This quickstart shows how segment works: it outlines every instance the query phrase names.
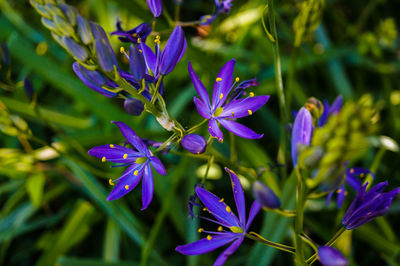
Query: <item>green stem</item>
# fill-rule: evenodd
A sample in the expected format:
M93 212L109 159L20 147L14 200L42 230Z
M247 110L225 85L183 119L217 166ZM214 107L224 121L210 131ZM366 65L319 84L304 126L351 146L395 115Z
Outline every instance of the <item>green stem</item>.
M153 93L151 101L152 104L154 104L156 99L157 99L158 91L159 88L163 79L163 75L160 75L159 79L158 79L155 87Z
M248 238L264 244L265 245L278 249L284 251L294 254L295 254L295 250L293 247L285 245L268 240L253 232L249 232L251 233L246 233L245 237L246 236Z
M201 122L187 130L187 132L186 130L187 134L189 134L196 131L198 128L208 121L208 119L205 119L201 121Z
M280 108L281 124L281 144L280 148L282 155L280 159L282 164L286 166L287 142L287 132L286 127L288 123L288 119L285 96L284 91L282 77L281 64L279 52L279 45L274 13L273 0L267 0L268 10L268 18L271 29L271 34L274 40L273 45L274 58L275 76L275 81L277 89L279 101ZM281 167L281 173L283 176L283 178L286 178L286 167Z
M297 176L297 180L296 203L296 215L297 213L295 220L295 236L296 256L298 265L306 265L304 256L303 241L301 237L301 235L303 232L303 228L305 197L305 193L306 191L305 184L301 175L300 171L298 167L295 168L295 169Z
M210 155L207 165L207 167L201 183L204 184L206 183L204 182L206 182L209 171L210 168L214 161L214 155Z

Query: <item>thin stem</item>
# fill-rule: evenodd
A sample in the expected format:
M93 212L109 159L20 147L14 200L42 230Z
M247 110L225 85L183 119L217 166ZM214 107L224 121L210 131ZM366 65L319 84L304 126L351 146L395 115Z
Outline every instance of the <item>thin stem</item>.
M186 131L187 133L188 134L189 134L196 131L198 128L208 121L208 119L205 119L203 120L199 123L192 127Z
M314 252L318 253L318 245L316 244L315 243L310 237L303 233L301 234L300 235L300 236L304 242L306 242L312 249L313 247Z
M305 196L305 184L301 175L300 171L298 167L295 168L295 169L297 176L297 180L296 203L296 214L295 225L295 238L296 252L296 256L299 265L306 265L304 256L303 241L301 237L301 235L303 232L303 218L304 214Z
M214 155L210 155L207 165L207 167L201 183L204 184L205 184L205 183L207 179L208 174L212 164L213 164L214 160Z
M160 75L159 79L158 79L155 87L153 93L151 101L152 104L154 104L154 103L157 98L156 96L157 96L159 88L161 84L163 77L163 75Z
M284 251L294 254L295 254L295 250L294 247L289 246L271 241L266 239L259 235L253 232L249 232L251 233L246 233L245 237L246 236L248 238L264 244L265 245L278 249Z

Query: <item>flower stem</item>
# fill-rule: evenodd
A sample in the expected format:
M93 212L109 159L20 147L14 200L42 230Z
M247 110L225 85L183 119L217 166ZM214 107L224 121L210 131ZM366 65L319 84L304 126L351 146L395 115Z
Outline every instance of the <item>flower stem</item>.
M295 250L294 247L289 246L274 242L266 239L261 236L260 235L253 232L249 232L251 233L246 233L246 235L245 236L250 239L257 241L271 247L284 251L294 254L295 254Z
M297 176L297 180L296 203L296 215L294 228L295 230L295 239L296 253L297 263L300 265L306 265L304 256L303 241L301 237L301 235L303 232L303 218L304 214L305 196L306 189L305 184L301 175L300 171L298 167L295 168L295 169Z

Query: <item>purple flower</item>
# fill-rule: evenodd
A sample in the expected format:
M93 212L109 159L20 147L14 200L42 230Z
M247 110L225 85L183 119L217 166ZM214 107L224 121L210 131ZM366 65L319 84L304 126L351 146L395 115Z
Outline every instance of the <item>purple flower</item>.
M320 127L324 125L327 121L328 117L333 114L334 115L338 114L340 111L343 104L343 98L340 94L335 100L332 105L333 106L329 106L328 100L327 102L325 99L324 104L324 109L322 114L318 121L318 126Z
M147 37L151 32L151 26L147 23L142 23L140 24L136 27L132 29L125 31L123 30L121 25L121 21L118 19L116 24L117 30L111 33L111 35L115 35L119 36L118 39L123 42L131 42L137 44L139 37L142 42L145 42Z
M231 208L221 199L215 195L201 187L197 186L195 190L197 195L205 207L208 212L214 216L215 220L204 217L201 218L219 225L217 231L206 231L201 228L197 231L203 232L208 234L207 237L186 245L178 246L176 250L185 255L197 255L209 252L229 243L233 242L217 259L213 265L222 265L230 255L236 251L244 239L246 233L253 220L262 206L256 201L254 201L251 207L248 219L246 222L246 214L244 193L238 177L232 170L225 168L225 169L230 175L236 206L239 218L233 213Z
M146 0L147 2L147 4L150 10L156 18L160 16L162 12L162 1L160 0Z
M400 187L388 192L382 193L383 189L388 185L388 181L379 183L373 187L367 192L366 190L368 183L360 188L356 197L344 215L342 220L342 224L346 229L351 230L371 221L376 217L384 215L388 210L394 197L400 192Z
M159 75L166 75L172 71L175 66L180 60L183 56L186 50L187 43L181 26L177 26L172 33L169 38L162 52L160 46L160 38L161 37L157 36L155 42L156 43L155 50L155 54L145 43L140 40L138 41L140 49L143 54L147 70L147 74L152 73L154 78L158 79Z
M96 55L99 63L101 67L104 71L109 72L113 70L114 66L117 66L117 61L115 55L108 38L107 35L102 27L96 23L90 22L90 25L92 30L92 34L95 41L95 45L94 46L96 51Z
M267 186L258 180L253 183L252 187L252 191L254 196L259 203L264 207L268 208L269 209L275 209L280 207L280 200L274 192Z
M234 121L235 119L251 115L268 101L270 96L255 96L251 93L250 97L237 99L227 102L229 94L235 84L232 85L235 60L233 59L225 64L218 74L214 87L211 104L208 93L203 84L194 71L190 62L188 66L190 76L197 92L200 98L194 97L194 102L200 115L209 120L209 134L221 142L223 141L223 134L219 128L218 123L233 133L241 137L251 139L260 139L264 134L258 134L245 126Z
M215 0L215 13L212 15L205 15L200 18L200 25L209 25L216 19L218 15L222 14L226 14L230 12L231 7L232 3L230 3L234 0L224 0L218 1L220 0Z
M122 122L113 122L118 126L121 132L129 143L134 147L132 149L122 146L112 144L99 146L92 148L88 153L92 156L99 158L104 162L108 161L120 164L115 167L124 166L129 166L119 179L115 180L110 180L110 184L114 185L114 181L118 181L114 188L106 200L114 200L123 196L135 188L142 178L142 210L146 209L152 200L154 189L153 178L151 166L161 175L165 175L166 173L165 169L159 159L152 155L152 154L147 147L131 128Z
M293 127L292 132L291 152L293 164L295 167L297 164L297 160L299 149L299 145L310 145L313 128L313 124L312 117L310 113L306 108L302 107L296 116Z
M373 173L367 169L359 167L351 167L346 170L345 175L345 183L349 184L355 191L357 191L361 188L362 184L359 178L363 178L370 174L373 178L375 177ZM339 209L341 207L347 193L346 189L345 184L342 184L337 190L332 191L328 194L326 204L328 205L330 202L332 197L335 192L338 194L337 199L337 205Z
M34 93L34 88L32 84L28 78L26 78L28 77L24 78L23 82L24 86L24 89L26 93L30 100L32 100Z
M207 143L206 139L202 136L195 134L188 134L183 137L181 141L182 146L191 153L196 154L204 153L206 149L207 145Z
M320 261L323 266L347 266L349 263L348 259L343 256L337 249L327 246L323 246L318 249L318 257Z
M65 43L66 48L75 59L83 62L84 61L87 59L88 55L87 50L83 47L77 43L72 39L68 37L64 36L63 39L64 45Z

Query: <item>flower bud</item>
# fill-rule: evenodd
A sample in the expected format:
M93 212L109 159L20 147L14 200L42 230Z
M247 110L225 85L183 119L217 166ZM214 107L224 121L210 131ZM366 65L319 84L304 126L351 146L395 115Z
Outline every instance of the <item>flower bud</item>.
M85 20L82 16L78 15L76 19L77 20L77 24L78 32L82 42L86 45L92 42L93 37L92 36L89 24L86 19Z
M207 142L205 138L202 136L195 134L188 134L183 137L181 143L184 148L190 152L194 154L198 154L206 152L205 151L207 146Z
M30 100L32 100L34 92L34 89L32 84L28 78L25 78L24 81L24 88L26 93Z
M162 1L160 0L147 0L147 4L150 10L156 18L160 16L162 12Z
M113 71L114 65L117 65L117 61L113 50L111 46L108 38L107 35L102 27L96 23L90 22L90 24L95 42L96 55L100 65L104 71L109 72Z
M274 192L267 186L258 180L253 183L252 188L253 194L256 200L264 207L271 209L275 209L280 207L280 200Z
M312 117L310 113L307 109L302 107L296 116L293 127L292 132L292 141L291 150L293 165L295 166L297 163L299 145L309 145L311 141L311 138L313 130L313 124Z
M78 60L83 61L87 60L88 54L85 48L78 44L73 40L71 38L63 36L63 42L64 42L67 49L71 54L72 56Z
M124 108L127 113L132 115L134 116L138 116L143 112L144 108L144 106L142 102L136 99L126 99L124 102Z
M131 73L137 82L141 81L144 78L145 74L146 67L143 55L141 50L137 46L131 45L130 48L130 56L129 54L130 67Z
M186 48L186 41L183 30L182 30L181 26L177 26L172 33L169 38L162 53L160 61L160 70L159 70L162 75L165 75L171 72L177 63L183 56L185 52Z
M62 11L66 17L69 21L72 26L75 26L76 24L76 16L78 12L76 11L75 7L65 4L59 4L58 6Z
M73 36L74 34L74 30L72 26L62 17L57 15L57 16L54 17L54 22L58 30L58 31L62 33L62 35L67 36Z
M320 261L323 266L347 266L349 263L348 259L343 256L337 249L327 246L323 246L318 249L318 257Z

